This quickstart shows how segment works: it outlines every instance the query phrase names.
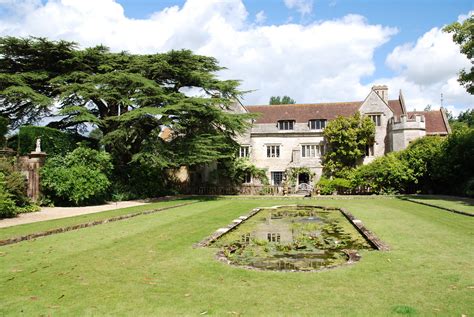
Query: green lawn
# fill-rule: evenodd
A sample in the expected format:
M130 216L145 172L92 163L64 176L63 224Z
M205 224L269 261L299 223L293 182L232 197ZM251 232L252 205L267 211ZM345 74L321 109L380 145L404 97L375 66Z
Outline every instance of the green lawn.
M192 245L254 207L288 204L296 202L291 200L224 200L207 201L126 220L37 239L0 248L0 315L68 315L160 315L206 315L227 316L238 315L385 316L390 315L457 316L474 314L474 247L474 218L396 199L379 198L375 199L333 200L300 200L298 203L345 207L393 249L388 252L362 251L362 260L354 265L313 273L291 273L251 271L226 265L215 260L215 248L193 249Z
M439 196L408 196L409 199L445 208L452 209L463 212L474 214L474 199L470 198L461 197Z
M124 208L113 210L97 213L88 214L66 218L62 218L48 221L44 221L28 224L14 226L12 227L0 228L0 240L49 230L64 227L100 220L108 219L113 217L155 209L193 202L197 202L197 199L188 199L181 199L152 203L145 205Z

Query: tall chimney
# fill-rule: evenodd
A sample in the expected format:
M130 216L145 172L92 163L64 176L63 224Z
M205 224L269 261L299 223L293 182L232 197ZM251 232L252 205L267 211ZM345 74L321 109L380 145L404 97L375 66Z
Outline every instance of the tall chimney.
M376 85L372 87L373 92L374 90L388 105L388 87L385 85Z

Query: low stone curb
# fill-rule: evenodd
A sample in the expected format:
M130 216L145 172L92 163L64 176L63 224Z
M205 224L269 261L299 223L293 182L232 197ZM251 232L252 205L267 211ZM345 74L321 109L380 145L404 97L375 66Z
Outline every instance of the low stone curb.
M241 216L233 221L233 222L226 227L220 228L217 230L210 236L201 241L200 242L193 245L195 248L202 247L207 247L218 239L225 234L234 229L239 225L259 212L262 208L254 208L250 213L245 216Z
M325 195L306 197L284 196L260 195L217 195L219 196L214 196L222 199L235 200L242 200L246 199L259 200L266 200L270 199L275 200L293 200L297 199L310 200L346 200L369 199L392 199L400 197L396 195Z
M0 240L0 246L4 246L25 241L56 234L84 228L91 227L98 225L132 218L137 216L146 215L170 209L184 206L193 204L198 202L189 202L172 206L164 207L141 212L132 213L105 219L64 227L53 229L47 231L39 232L12 238Z
M428 203L419 201L404 197L401 197L400 199L423 205L436 208L454 213L472 217L474 217L474 214L445 207L443 207Z
M361 220L357 219L349 212L343 208L335 208L338 209L356 228L366 239L373 247L380 251L387 251L391 249L384 243L373 233L365 227Z

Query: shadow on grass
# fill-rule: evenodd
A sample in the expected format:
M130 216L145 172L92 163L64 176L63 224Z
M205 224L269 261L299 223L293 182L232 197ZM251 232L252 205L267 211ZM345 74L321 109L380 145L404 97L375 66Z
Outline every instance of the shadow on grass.
M437 195L404 195L399 197L400 198L405 198L414 199L422 201L448 201L466 206L473 207L474 205L474 198L462 197L457 196Z
M461 197L440 195L435 196L433 195L404 195L397 198L419 204L425 205L452 212L473 217L474 217L474 199L465 197Z

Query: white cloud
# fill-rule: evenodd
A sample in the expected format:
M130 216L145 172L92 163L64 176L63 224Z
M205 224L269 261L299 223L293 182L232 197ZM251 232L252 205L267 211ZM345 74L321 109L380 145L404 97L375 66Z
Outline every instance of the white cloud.
M361 78L372 75L376 71L373 56L375 50L388 41L398 31L394 28L370 24L362 16L350 15L338 19L302 25L289 22L281 25L259 25L258 20L263 21L264 13L251 18L241 0L187 0L182 7L175 6L153 13L148 19L133 19L126 17L122 6L113 0L50 0L44 4L34 0L0 0L0 7L8 6L13 13L9 18L0 18L0 35L29 36L44 36L53 39L63 39L76 41L84 47L100 44L108 45L114 51L126 50L135 53L151 53L183 48L191 49L197 53L216 57L228 69L218 74L224 79L242 79L242 90L257 90L245 96L244 104L267 103L271 95L289 95L298 102L362 100L369 92L370 86L361 84ZM386 62L398 72L394 78L381 78L376 82L389 85L391 97L396 97L396 90L403 89L410 106L423 107L429 103L436 106L441 90L445 95L446 104L466 104L472 101L456 81L457 67L463 63L458 49L437 29L433 29L413 44L395 48Z
M261 24L265 22L267 17L266 16L264 11L260 11L256 14L255 21L257 24Z
M454 114L473 106L474 102L474 97L466 92L465 88L460 85L457 80L457 75L460 70L470 68L472 64L467 57L459 52L459 46L452 41L452 35L443 32L441 28L433 28L424 34L414 43L410 43L398 46L389 54L385 63L397 73L395 77L376 80L398 89L403 89L405 98L409 109L421 110L430 103L434 108L439 108L441 101L441 94L443 94L443 105L449 109L454 109Z
M295 9L303 16L307 15L311 13L313 9L313 0L284 0L285 5L290 9Z
M474 10L472 11L470 11L466 14L462 14L458 16L458 20L456 20L460 23L464 22L467 18L474 16Z
M455 74L461 69L470 67L470 63L468 59L459 52L459 46L452 41L452 35L444 32L438 28L433 28L418 39L415 45L411 43L396 47L388 56L386 61L388 66L397 71L410 80L419 85L430 85L437 82L447 80Z

